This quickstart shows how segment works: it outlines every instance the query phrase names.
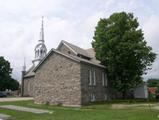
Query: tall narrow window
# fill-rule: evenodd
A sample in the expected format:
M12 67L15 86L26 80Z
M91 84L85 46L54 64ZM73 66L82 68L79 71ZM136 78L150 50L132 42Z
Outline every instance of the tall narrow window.
M102 72L102 85L105 86L105 74L106 73Z
M92 71L90 70L88 70L88 75L89 85L92 85Z
M93 70L93 84L95 87L96 83L96 72L97 71Z
M107 88L107 81L108 83L107 75L105 72L105 85Z
M103 86L107 86L107 77L106 73L103 72L102 75L102 84Z

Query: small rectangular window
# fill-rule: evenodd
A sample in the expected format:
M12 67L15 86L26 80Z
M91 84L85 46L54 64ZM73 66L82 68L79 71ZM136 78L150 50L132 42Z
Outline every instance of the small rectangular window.
M92 92L92 94L90 94L90 101L93 102L96 100L95 96Z
M107 94L104 94L104 100L107 100Z

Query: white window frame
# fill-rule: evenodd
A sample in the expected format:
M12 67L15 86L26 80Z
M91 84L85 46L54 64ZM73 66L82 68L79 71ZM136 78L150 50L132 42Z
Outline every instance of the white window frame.
M105 74L106 73L102 72L102 86L105 86Z
M93 94L90 94L90 100L91 102L95 102L96 100L95 94L91 93Z
M92 70L90 68L89 73L89 85L92 85Z
M108 83L107 78L107 74L103 72L102 73L102 86L108 87L107 86L107 81Z
M104 77L105 79L105 85L107 88L108 82L107 75L106 72Z
M104 99L105 101L108 100L108 97L106 93L104 95Z
M96 86L96 72L97 71L93 70L93 85Z

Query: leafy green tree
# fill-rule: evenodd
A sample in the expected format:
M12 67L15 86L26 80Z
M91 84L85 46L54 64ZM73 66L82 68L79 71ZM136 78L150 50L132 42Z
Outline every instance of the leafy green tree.
M105 65L106 66L106 70L110 84L112 87L123 93L123 97L125 100L127 91L136 86L142 82L142 74L146 74L146 70L151 69L151 66L154 61L156 57L156 54L152 52L152 48L149 46L147 46L147 43L144 38L142 30L139 28L139 24L136 17L135 19L132 13L119 12L121 13L116 13L112 14L109 18L100 19L96 28L94 36L94 40L92 43L92 45L95 50L96 54L96 58L101 61L101 63Z
M7 61L2 57L0 57L0 89L1 91L6 89L7 87L7 83L11 77L10 75L12 71L10 67L10 63Z
M12 91L17 90L19 89L19 82L16 80L12 78L10 79L6 82L7 89L14 90Z
M19 88L19 83L15 80L12 78L11 77L12 70L10 66L10 64L6 59L5 61L4 57L0 57L0 91L3 91L7 89L15 90Z

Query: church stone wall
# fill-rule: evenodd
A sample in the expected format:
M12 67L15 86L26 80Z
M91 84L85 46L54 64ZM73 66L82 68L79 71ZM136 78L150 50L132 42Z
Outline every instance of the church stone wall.
M34 97L35 103L50 104L59 104L67 106L80 106L81 104L81 92L80 73L80 64L77 62L73 61L70 59L56 53L52 53L37 70L35 76L35 95Z
M90 103L91 98L91 94L94 94L95 96L95 101L103 101L107 100L108 94L108 89L107 87L102 85L102 72L105 72L105 69L103 68L98 67L90 64L82 63L81 64L81 82L82 98L82 103L83 105L86 104ZM95 74L96 78L96 85L89 85L89 70L95 70L96 76ZM93 78L93 75L92 76Z
M23 79L24 84L23 91L23 96L34 96L34 76L26 78Z

